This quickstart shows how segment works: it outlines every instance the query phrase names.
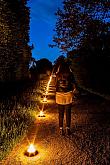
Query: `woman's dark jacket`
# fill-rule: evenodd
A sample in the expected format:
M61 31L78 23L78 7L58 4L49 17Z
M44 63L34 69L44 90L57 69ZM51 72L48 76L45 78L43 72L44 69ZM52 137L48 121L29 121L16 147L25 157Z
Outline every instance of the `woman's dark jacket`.
M73 90L73 85L75 84L75 80L73 75L70 71L70 73L64 73L61 75L57 75L56 78L56 92L68 92Z

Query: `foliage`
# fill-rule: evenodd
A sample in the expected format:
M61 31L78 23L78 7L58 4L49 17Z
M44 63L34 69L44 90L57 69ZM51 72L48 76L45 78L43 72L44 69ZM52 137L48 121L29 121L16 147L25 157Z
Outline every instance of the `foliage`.
M99 21L95 21L95 24L93 21L91 24L89 30L90 31L85 42L83 43L81 48L76 51L72 51L68 53L68 58L71 58L72 62L72 67L76 76L76 78L79 84L82 86L89 88L91 88L98 92L105 93L106 95L106 93L110 94L109 87L110 82L109 79L109 75L108 70L110 70L110 54L109 56L110 48L110 44L109 46L110 38L110 32L106 30L107 28L108 27L104 25L106 24L101 24L102 28L99 32L99 30L97 27L100 23ZM92 37L89 36L91 35Z
M26 5L27 0L21 1L15 0L14 2L5 0L1 1L0 2L0 39L1 37L0 44L0 50L1 54L0 59L0 81L10 81L23 79L28 76L29 60L30 62L31 54L31 49L29 45L28 46L29 38L29 22L30 16L29 18L30 13L29 9Z
M70 0L64 0L63 3L63 7L62 9L58 9L56 13L57 19L57 20L55 28L56 33L54 37L53 36L53 41L55 42L57 47L59 47L62 51L67 53L67 59L71 62L73 71L75 75L75 78L80 86L82 86L93 89L97 91L107 92L108 86L109 88L109 83L108 79L109 75L108 72L110 64L109 55L110 48L109 44L110 36L110 4L107 0L105 1L101 0L99 1L95 0L91 1L78 0L74 1Z
M56 13L57 17L57 20L55 28L56 35L53 37L53 41L57 44L55 45L60 48L63 52L66 51L66 52L70 51L74 49L80 48L82 44L86 39L88 32L90 32L89 29L91 23L95 20L99 20L106 23L110 18L110 4L107 0L105 1L101 0L99 1L95 0L91 1L78 0L74 1L70 0L64 0L63 5L63 9L58 9ZM100 29L101 28L101 24L97 24L100 25L96 28ZM90 35L91 37L93 36L91 35ZM109 28L109 23L108 26Z
M3 158L17 142L21 140L21 137L23 137L27 131L28 129L28 127L32 121L32 119L29 113L29 109L27 110L26 108L19 105L17 107L13 107L13 110L9 109L9 110L4 109L6 105L1 102L0 104L1 110L1 137L1 154L0 159L4 159ZM12 102L8 101L9 105L8 103L7 107L10 108L10 103L12 106Z
M40 74L43 73L45 74L47 71L52 71L52 62L51 62L47 59L45 58L43 58L37 61L35 60L34 59L33 64L30 68L30 71L33 76L36 77Z

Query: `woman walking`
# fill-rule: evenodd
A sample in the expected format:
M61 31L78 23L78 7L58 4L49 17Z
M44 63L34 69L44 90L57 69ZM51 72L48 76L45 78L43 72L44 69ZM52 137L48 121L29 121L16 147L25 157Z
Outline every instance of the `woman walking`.
M71 134L70 128L71 124L71 110L72 104L73 92L75 85L75 80L73 75L71 71L70 70L69 65L65 62L63 61L60 66L59 65L58 71L56 75L56 103L58 104L59 118L59 130L61 135L64 135L63 121L64 119L64 111L66 111L66 134L69 135Z

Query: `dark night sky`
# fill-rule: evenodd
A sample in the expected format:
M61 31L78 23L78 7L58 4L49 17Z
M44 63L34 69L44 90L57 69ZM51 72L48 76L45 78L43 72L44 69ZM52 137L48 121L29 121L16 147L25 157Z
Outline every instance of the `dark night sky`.
M28 4L28 5L30 8L31 13L30 16L30 41L31 45L33 42L34 46L34 50L32 52L32 56L37 60L41 59L42 58L46 58L53 62L60 54L59 49L55 48L50 48L49 49L48 44L52 43L52 37L54 33L53 28L54 30L56 19L56 17L54 13L55 13L58 7L61 7L62 3L61 4L62 0L30 0Z

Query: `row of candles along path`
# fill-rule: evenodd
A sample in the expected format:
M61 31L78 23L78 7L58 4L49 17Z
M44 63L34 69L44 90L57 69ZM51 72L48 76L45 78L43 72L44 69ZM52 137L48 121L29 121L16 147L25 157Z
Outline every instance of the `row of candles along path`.
M44 110L44 103L47 103L47 97L46 97L48 93L49 89L49 86L52 79L52 76L50 76L50 78L48 82L46 90L45 95L43 99L43 102L42 109L39 114L38 117L45 117Z
M37 155L38 154L38 150L37 152L35 145L34 147L34 144L30 144L28 148L24 154L29 157L32 157ZM48 93L50 83L52 79L52 76L50 76L50 78L48 82L46 90L45 95L43 99L43 104L42 109L39 114L38 117L45 117L44 110L43 112L44 104L45 103L47 102L47 97L46 97Z

